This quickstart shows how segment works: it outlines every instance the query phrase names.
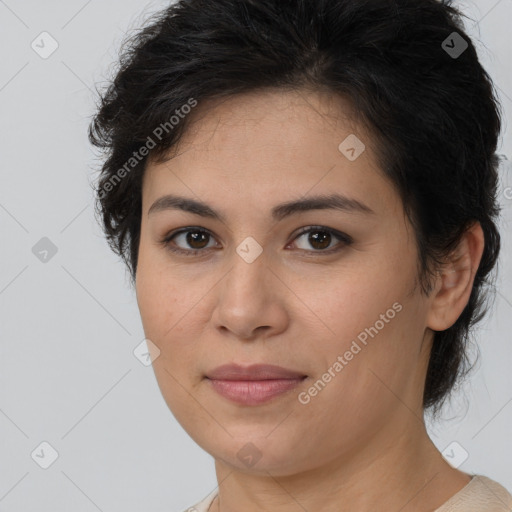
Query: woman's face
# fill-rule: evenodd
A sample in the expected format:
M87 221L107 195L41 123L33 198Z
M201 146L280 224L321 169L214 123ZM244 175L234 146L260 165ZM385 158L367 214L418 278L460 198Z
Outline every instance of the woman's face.
M319 93L262 92L234 97L203 110L185 134L175 157L162 164L148 163L143 185L143 205L136 289L145 335L160 351L153 364L160 389L172 413L187 432L207 452L240 470L285 475L318 467L352 454L381 448L420 415L430 338L428 327L429 300L416 287L417 255L412 228L406 220L398 194L378 170L368 135L344 116L349 105ZM283 366L306 377L289 390L259 403L240 403L218 393L207 376L214 369L229 362L244 366L261 363ZM201 202L221 218L163 204L149 212L152 205L166 194ZM336 194L347 199L334 207L281 208L273 215L277 206ZM301 229L312 227L312 232L301 234ZM170 239L170 234L189 228ZM363 150L354 135L366 146Z

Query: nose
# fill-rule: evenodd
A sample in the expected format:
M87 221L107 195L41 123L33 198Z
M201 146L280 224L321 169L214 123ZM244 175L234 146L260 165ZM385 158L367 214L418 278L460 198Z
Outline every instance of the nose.
M288 308L286 302L289 291L276 273L269 265L264 252L252 262L247 261L234 251L231 268L225 276L214 289L216 295L212 321L216 329L220 330L224 335L228 335L241 340L254 340L258 338L267 338L280 333L286 329L289 322Z

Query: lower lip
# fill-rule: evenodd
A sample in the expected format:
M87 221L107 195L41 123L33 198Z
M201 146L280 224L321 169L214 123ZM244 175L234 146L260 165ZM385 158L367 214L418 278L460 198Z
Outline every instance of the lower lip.
M218 380L208 379L216 392L222 396L240 404L249 405L257 405L265 402L275 397L293 389L305 379L306 378L288 379L259 380L248 381Z

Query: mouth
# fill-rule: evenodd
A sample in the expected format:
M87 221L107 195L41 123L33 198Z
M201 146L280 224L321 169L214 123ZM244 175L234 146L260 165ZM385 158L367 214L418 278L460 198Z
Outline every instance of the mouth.
M245 405L257 405L267 402L292 390L304 381L308 376L302 372L270 364L257 364L246 366L235 364L221 365L210 372L204 377L215 392L233 402Z
M226 380L206 378L214 391L233 402L244 405L257 405L265 403L294 389L308 377L306 376L298 378L253 380Z

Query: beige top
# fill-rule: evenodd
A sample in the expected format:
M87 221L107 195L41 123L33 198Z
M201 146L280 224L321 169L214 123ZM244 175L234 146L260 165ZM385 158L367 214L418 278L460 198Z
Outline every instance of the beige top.
M512 495L501 485L497 482L487 477L480 475L472 475L472 479L469 483L434 512L512 512ZM199 502L193 506L186 509L184 512L207 512L218 493L218 487Z

